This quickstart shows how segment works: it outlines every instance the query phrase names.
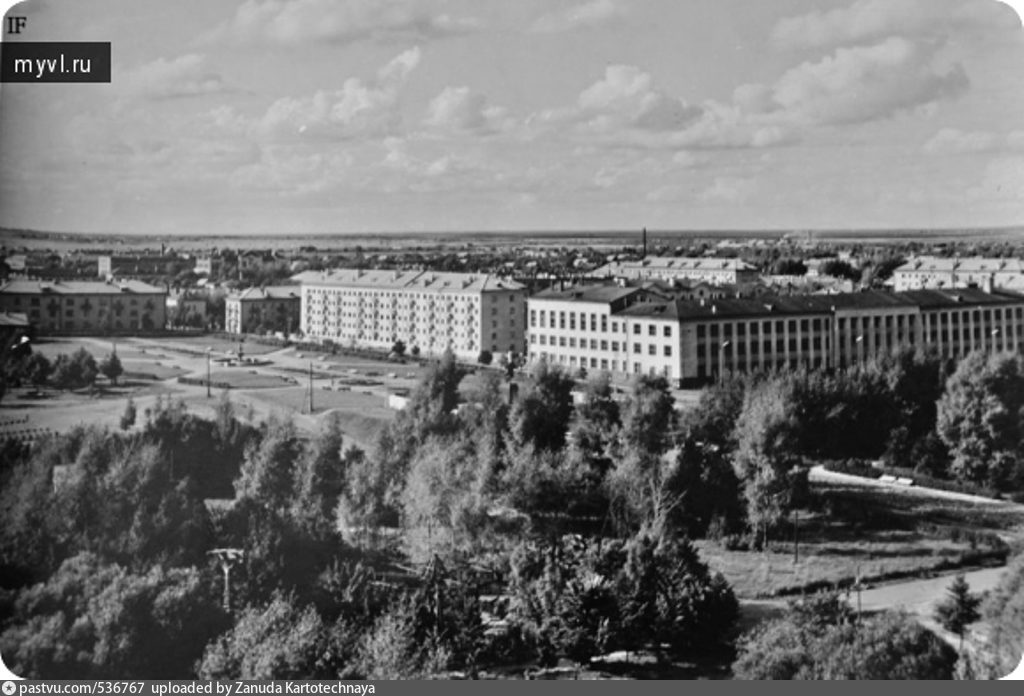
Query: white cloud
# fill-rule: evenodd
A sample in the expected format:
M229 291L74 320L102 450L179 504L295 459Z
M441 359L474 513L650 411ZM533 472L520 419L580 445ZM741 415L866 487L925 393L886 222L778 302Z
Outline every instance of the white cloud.
M962 94L968 88L968 78L959 64L943 74L934 67L932 50L904 39L894 37L874 45L838 49L834 54L814 63L805 63L786 72L772 88L771 99L772 103L802 122L830 124L861 122L890 116L899 111Z
M1019 202L1024 198L1024 158L1018 157L1002 157L991 162L987 165L979 183L967 191L967 199L973 201L1009 201L1019 206Z
M287 44L301 44L312 41L339 43L350 43L362 40L404 39L421 40L468 32L476 28L477 22L468 18L454 18L438 10L440 3L429 0L244 0L232 19L216 28L208 38L215 41L268 42Z
M985 1L964 2L960 0L859 0L848 7L825 11L820 10L778 21L771 36L776 45L787 48L832 47L839 45L875 41L890 36L939 36L955 29L961 31L975 29L989 32L1002 29L1017 30L1020 26L1020 20L1013 11L997 2Z
M999 139L996 134L989 132L966 132L951 128L946 128L941 130L924 145L924 151L929 154L941 155L946 154L959 154L983 152L990 150L997 146Z
M454 87L448 86L437 95L428 106L425 122L428 127L441 131L470 132L481 134L493 133L511 127L511 122L503 108L489 105L486 96L474 91L467 87Z
M161 58L128 71L115 82L121 92L128 95L156 99L194 96L221 92L227 89L222 77L208 68L204 56L197 54L186 54L170 60Z
M746 200L756 189L755 181L738 177L726 176L716 177L711 185L699 194L700 199L707 202L720 202L737 203Z
M560 33L572 31L583 28L591 28L608 24L626 16L627 10L620 0L591 0L590 1L573 5L563 10L547 13L538 18L530 27L530 31L534 33Z
M366 82L358 78L348 78L340 90L319 90L312 95L300 97L285 97L273 102L258 121L246 123L247 129L261 139L276 140L300 137L309 138L321 137L346 138L370 134L385 135L400 125L401 116L398 106L400 92L408 76L420 64L421 51L417 46L397 56L379 70L376 79ZM222 110L214 114L215 119L226 126L238 126L238 116Z
M584 90L577 100L578 115L592 128L599 131L606 131L626 127L644 131L667 131L680 129L701 115L701 110L654 88L652 77L635 66L613 65L606 68L605 77Z

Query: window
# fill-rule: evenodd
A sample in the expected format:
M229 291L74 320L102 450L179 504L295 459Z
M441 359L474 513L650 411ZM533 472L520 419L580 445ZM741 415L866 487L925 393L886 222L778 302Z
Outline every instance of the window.
M672 335L672 327L670 326L665 326L663 329L663 336L666 337L671 337Z
M633 343L633 353L636 354L640 354L641 352L641 344L637 343Z
M618 328L618 322L612 322L612 332L617 333L619 329Z
M634 324L633 327L633 331L634 335L640 335L641 331L641 328L639 324Z
M655 325L651 324L648 328L648 332L649 336L653 336L652 337L657 335L657 329Z
M536 310L530 310L530 325L531 327L535 327L537 326L536 319Z
M569 312L569 328L574 331L576 327L576 316L575 312Z
M655 345L651 344L649 347L648 354L652 356L653 356L657 354L656 347Z
M600 348L603 352L608 350L608 341L606 340L601 340L600 343Z
M569 347L571 348L575 348L576 346L576 341L575 337L570 337L569 340Z

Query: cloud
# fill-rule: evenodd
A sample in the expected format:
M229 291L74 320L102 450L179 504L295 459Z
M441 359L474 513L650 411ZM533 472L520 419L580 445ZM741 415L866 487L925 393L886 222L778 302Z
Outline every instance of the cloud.
M983 152L990 150L997 145L999 139L996 134L988 132L965 132L951 128L941 130L926 143L923 148L926 153L935 155L948 154L959 154Z
M772 89L768 106L780 109L804 123L835 124L861 122L890 116L899 111L960 95L967 90L969 80L959 63L945 73L940 73L933 65L933 50L905 39L893 37L874 45L838 49L834 54L815 63L807 62L788 71L778 80Z
M197 54L186 54L170 60L161 58L128 71L115 81L119 91L128 95L153 99L164 99L216 93L226 91L227 87L222 77L208 68L204 56Z
M603 78L581 92L577 101L577 115L588 127L598 131L604 131L626 127L644 131L667 131L680 129L701 115L701 109L654 88L652 77L635 66L621 65L608 66Z
M340 90L319 90L310 96L281 98L271 104L262 117L254 122L239 116L230 110L217 110L212 116L223 127L235 129L241 126L261 140L277 140L297 138L348 138L370 134L385 135L399 126L401 115L398 106L400 92L410 74L418 65L421 59L421 50L416 47L403 52L379 69L375 80L365 81L354 77L346 80Z
M726 202L737 203L747 199L756 189L755 181L738 177L726 176L716 177L711 185L699 194L700 199L707 202Z
M530 31L534 33L562 33L587 28L591 28L608 24L621 19L627 14L626 8L619 2L615 0L589 0L591 1L573 5L563 10L545 14L538 18L530 27Z
M428 106L425 122L427 126L435 130L486 134L498 132L511 126L511 122L503 108L489 105L486 96L474 91L467 87L453 87L449 86L436 96Z
M352 43L363 40L425 40L468 32L477 28L477 21L467 18L455 18L437 10L439 3L429 0L244 0L232 19L216 28L207 38L214 41L292 44L301 44L309 42Z
M773 43L782 48L804 48L827 47L875 41L892 36L940 36L955 31L978 31L1019 30L1020 20L1013 11L1000 3L985 1L964 2L960 0L858 0L848 7L825 11L819 10L802 15L783 19L776 24L772 33Z
M904 111L930 107L940 101L961 95L968 87L968 78L959 63L943 71L935 67L934 47L892 37L875 45L841 48L816 62L805 62L785 72L775 83L740 85L729 102L710 100L694 105L656 88L652 76L635 66L615 65L607 67L602 78L581 92L574 106L542 112L526 120L536 134L565 132L566 127L579 140L625 147L687 149L710 148L763 148L794 142L808 129L885 119Z

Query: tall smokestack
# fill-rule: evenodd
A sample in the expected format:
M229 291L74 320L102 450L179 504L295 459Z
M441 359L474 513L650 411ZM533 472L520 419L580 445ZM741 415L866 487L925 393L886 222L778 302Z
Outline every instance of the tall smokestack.
M646 259L647 253L647 234L646 227L644 227L642 233L642 258Z

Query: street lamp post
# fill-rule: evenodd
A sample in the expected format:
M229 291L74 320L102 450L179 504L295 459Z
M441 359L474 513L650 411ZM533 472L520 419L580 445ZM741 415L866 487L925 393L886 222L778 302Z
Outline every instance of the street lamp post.
M731 340L725 340L721 345L719 349L719 377L723 382L725 378L725 349L731 344Z
M211 398L211 355L212 347L208 347L206 351L207 377L206 375L207 398Z
M233 566L243 560L244 556L244 550L235 548L219 548L207 552L213 556L220 562L224 577L223 604L225 611L230 612L231 603L230 590L230 572Z

